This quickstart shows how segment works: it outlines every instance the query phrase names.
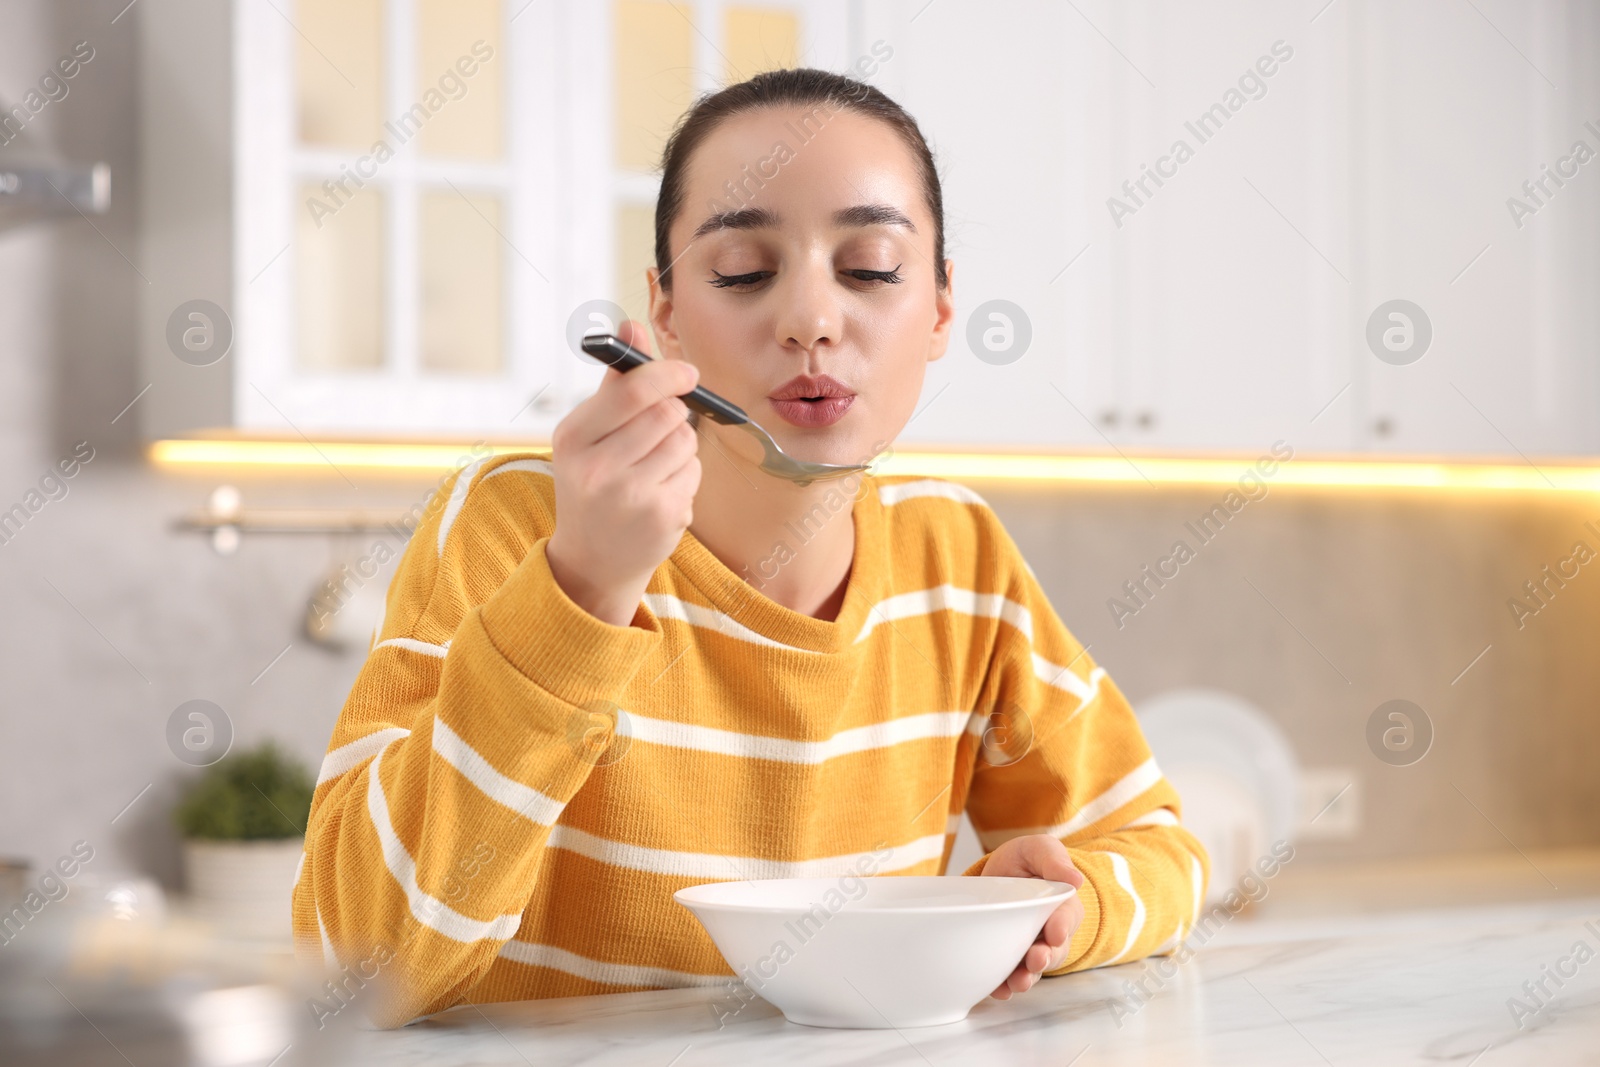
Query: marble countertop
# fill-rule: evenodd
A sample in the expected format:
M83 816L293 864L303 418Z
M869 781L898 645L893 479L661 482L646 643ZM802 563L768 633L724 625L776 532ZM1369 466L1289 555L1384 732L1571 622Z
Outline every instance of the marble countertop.
M42 928L0 953L0 1037L0 1063L175 1063L305 1065L644 1065L650 1067L761 1063L1102 1065L1123 1064L1311 1065L1445 1063L1467 1065L1600 1063L1600 848L1285 865L1248 907L1190 937L1194 952L1050 978L1006 1002L984 999L960 1024L901 1030L833 1030L796 1025L758 998L718 1025L724 988L681 989L459 1007L394 1031L364 1029L354 1013L325 1033L312 1027L287 943L228 940L177 905L165 924L102 921L83 937ZM23 949L45 961L60 941L55 990L21 965ZM180 973L216 979L170 1004L162 977ZM106 970L145 979L145 998L132 1000L125 985L94 977Z
M675 1067L748 1063L907 1064L1005 1063L1022 1065L1249 1064L1575 1064L1600 1062L1600 961L1576 962L1572 950L1582 940L1600 958L1600 895L1506 903L1230 923L1184 962L1142 961L1051 978L1005 1003L986 998L960 1024L895 1031L830 1030L791 1024L772 1006L757 999L719 1029L712 1008L722 993L705 989L667 990L456 1008L398 1030L362 1033L363 1061L388 1065L509 1064ZM1543 978L1551 996L1531 999L1522 984ZM1519 1027L1507 1004L1515 996L1531 1009ZM1546 975L1556 967L1577 971L1558 989Z

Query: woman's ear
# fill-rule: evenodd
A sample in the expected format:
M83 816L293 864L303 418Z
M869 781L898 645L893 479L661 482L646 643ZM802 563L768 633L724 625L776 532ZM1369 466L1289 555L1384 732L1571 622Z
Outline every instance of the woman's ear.
M946 352L955 316L955 309L953 289L954 283L954 263L952 259L945 259L946 286L941 290L936 290L936 315L930 339L927 361L932 362L942 357Z
M648 320L661 358L682 359L682 354L673 323L673 305L671 295L661 285L659 268L649 266L646 270L649 295Z

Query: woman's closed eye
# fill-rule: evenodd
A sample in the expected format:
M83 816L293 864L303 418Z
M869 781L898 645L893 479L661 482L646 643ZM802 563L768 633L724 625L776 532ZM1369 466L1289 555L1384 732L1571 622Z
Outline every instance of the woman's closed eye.
M753 287L760 284L765 278L777 273L773 271L760 271L734 275L724 275L713 269L714 278L709 280L709 284L719 288L733 289L737 291L753 291ZM877 288L877 283L896 284L902 281L899 271L901 264L897 264L895 268L884 270L851 269L840 272L859 282L866 283L873 288Z

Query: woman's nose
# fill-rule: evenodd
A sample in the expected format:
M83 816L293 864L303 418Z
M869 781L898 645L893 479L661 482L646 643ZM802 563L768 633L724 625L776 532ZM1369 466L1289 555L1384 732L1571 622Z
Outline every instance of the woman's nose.
M837 344L841 338L843 312L831 263L788 271L788 284L780 293L778 318L775 324L777 339L784 346L795 345L807 351L824 342Z

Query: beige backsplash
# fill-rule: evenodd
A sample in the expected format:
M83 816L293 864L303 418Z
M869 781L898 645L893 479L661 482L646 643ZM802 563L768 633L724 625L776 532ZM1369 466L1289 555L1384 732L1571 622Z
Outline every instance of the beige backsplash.
M1585 568L1519 631L1505 601L1548 562L1564 557L1598 508L1576 495L1466 496L1275 490L1244 510L1119 631L1106 603L1217 497L1216 491L973 484L999 512L1065 621L1135 703L1171 688L1201 686L1236 692L1279 722L1305 765L1355 768L1364 794L1362 832L1351 841L1301 842L1300 863L1487 850L1600 844L1597 826L1600 666L1590 635L1600 631L1600 568ZM170 519L197 506L224 476L212 473L166 474L110 457L96 461L4 551L9 611L0 617L13 743L33 754L0 779L0 851L47 861L79 839L89 837L107 863L177 878L177 840L167 813L187 770L164 747L165 718L185 699L214 699L233 717L241 746L274 735L315 766L362 657L317 648L299 630L307 599L331 562L369 553L375 534L334 546L322 537L247 537L237 556L219 557L200 535L172 531ZM237 477L247 506L350 506L404 511L432 481L357 474L358 492L330 474L289 480ZM1374 707L1398 696L1422 705L1437 727L1433 750L1411 767L1384 766L1365 747L1365 722ZM154 788L113 825L109 819L151 782ZM35 463L12 461L11 481L26 480ZM1490 652L1451 685L1486 644Z
M1363 826L1354 840L1305 842L1303 856L1314 862L1516 847L1529 848L1599 843L1600 755L1600 561L1584 567L1520 628L1506 602L1583 540L1600 551L1600 541L1584 524L1600 518L1600 503L1577 494L1484 494L1277 488L1242 510L1120 629L1106 603L1181 538L1198 543L1185 527L1220 498L1221 489L1030 487L994 482L974 485L1001 515L1067 624L1134 702L1172 688L1201 686L1232 691L1260 707L1284 729L1304 766L1354 768L1363 787ZM1425 709L1436 728L1433 748L1415 765L1394 768L1375 759L1365 744L1365 721L1377 706L1397 697Z

